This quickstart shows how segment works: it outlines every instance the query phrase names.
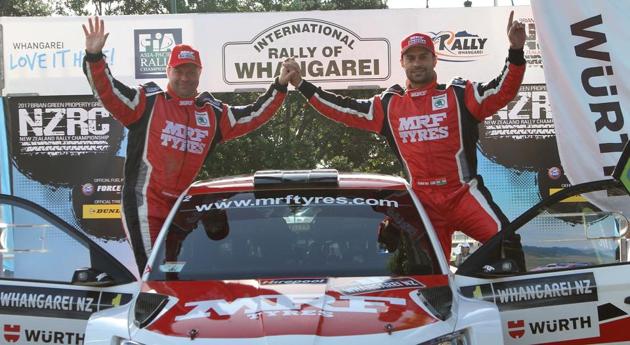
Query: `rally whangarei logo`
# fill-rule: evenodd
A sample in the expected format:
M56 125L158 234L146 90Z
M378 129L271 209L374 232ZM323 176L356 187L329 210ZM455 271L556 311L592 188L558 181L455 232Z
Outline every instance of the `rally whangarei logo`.
M429 35L431 36L435 46L435 52L438 60L450 62L470 62L478 60L487 55L486 50L488 38L462 30L463 31L448 31L430 32Z
M223 79L228 84L265 84L273 81L280 72L284 60L289 57L295 57L307 79L314 81L336 82L382 80L387 80L391 74L391 46L387 38L375 37L363 37L348 28L332 22L310 18L299 18L279 23L246 37L241 41L226 42L223 46Z

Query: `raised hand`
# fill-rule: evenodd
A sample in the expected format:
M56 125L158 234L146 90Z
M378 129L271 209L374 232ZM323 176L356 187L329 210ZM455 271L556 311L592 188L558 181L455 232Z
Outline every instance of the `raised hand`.
M510 44L510 49L523 49L526 38L525 29L525 25L517 21L513 21L514 11L511 11L508 22L507 27L507 33Z
M109 33L105 33L104 21L97 16L95 16L93 22L92 18L89 18L89 30L84 23L82 26L85 34L86 40L86 52L92 54L97 54L101 52L103 48L108 37Z
M287 69L288 71L292 71L291 78L289 81L294 87L298 87L302 80L301 74L301 70L300 65L296 62L294 58L287 58L283 63L283 69Z
M285 85L290 82L293 86L297 86L301 82L300 69L299 64L292 58L287 58L282 64L282 69L280 79L279 81Z

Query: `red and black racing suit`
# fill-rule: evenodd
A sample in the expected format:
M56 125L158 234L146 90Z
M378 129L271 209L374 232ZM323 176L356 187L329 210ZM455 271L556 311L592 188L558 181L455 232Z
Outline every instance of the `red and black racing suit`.
M381 134L386 137L407 171L412 187L422 202L437 233L448 260L450 254L452 232L459 230L484 243L509 221L493 201L489 192L484 186L481 176L477 175L476 144L478 140L478 124L485 118L494 114L516 96L525 73L525 62L522 49L510 51L504 67L499 76L488 83L478 83L456 78L446 85L435 82L422 89L404 89L396 85L369 99L361 100L344 97L323 90L306 81L302 82L298 88L312 106L325 116L349 126Z
M286 95L287 87L276 82L251 105L234 107L223 104L206 91L193 98L179 98L171 91L164 92L156 84L151 82L135 88L131 88L114 79L104 59L102 54L87 54L83 62L84 71L95 95L109 112L129 130L124 175L124 186L122 194L122 209L123 225L130 240L139 269L143 269L153 244L170 210L179 196L193 181L215 145L236 138L252 131L268 121L281 105Z

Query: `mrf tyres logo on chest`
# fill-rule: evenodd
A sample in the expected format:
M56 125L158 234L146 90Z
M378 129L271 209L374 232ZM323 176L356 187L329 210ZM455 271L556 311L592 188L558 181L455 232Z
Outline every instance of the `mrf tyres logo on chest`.
M223 79L228 84L267 84L280 74L282 63L286 58L293 57L300 63L303 75L307 80L334 82L387 80L391 74L390 51L390 42L384 38L364 38L347 28L337 24L317 19L305 18L286 21L263 30L248 41L228 42L223 46Z

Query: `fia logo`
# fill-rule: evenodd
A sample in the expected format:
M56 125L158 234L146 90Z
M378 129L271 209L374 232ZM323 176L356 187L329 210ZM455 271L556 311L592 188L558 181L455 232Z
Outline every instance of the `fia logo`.
M182 29L178 28L167 28L163 29L148 29L134 30L135 68L135 73L136 79L165 78L166 76L165 70L172 48L181 43L182 37Z
M162 32L157 31L153 32L150 32L138 34L138 52L163 52L170 51L177 44L174 33L170 32Z

